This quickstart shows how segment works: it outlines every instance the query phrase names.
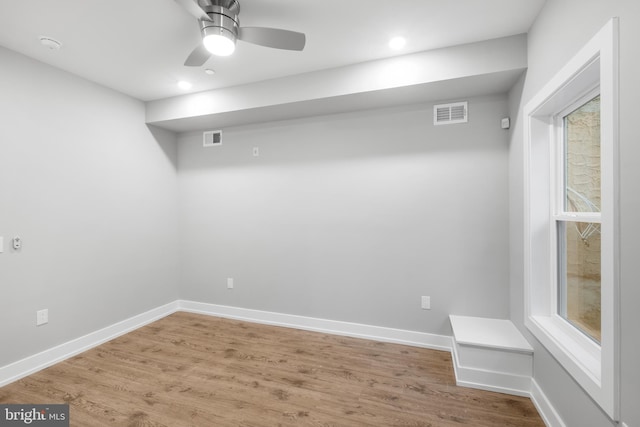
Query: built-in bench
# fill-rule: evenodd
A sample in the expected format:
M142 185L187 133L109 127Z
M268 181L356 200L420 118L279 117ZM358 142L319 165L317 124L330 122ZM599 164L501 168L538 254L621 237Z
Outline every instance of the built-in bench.
M533 348L510 320L449 315L453 331L453 360L457 385L517 395L529 396L531 388L531 380L533 372Z

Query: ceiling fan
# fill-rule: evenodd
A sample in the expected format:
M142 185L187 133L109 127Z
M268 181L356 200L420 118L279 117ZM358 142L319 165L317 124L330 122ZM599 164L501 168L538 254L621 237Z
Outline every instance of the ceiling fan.
M235 44L237 40L272 48L300 51L304 49L306 38L304 33L280 29L261 27L240 27L238 16L240 11L240 5L238 0L174 0L198 20L203 40L191 53L187 58L184 65L189 66L202 66L212 55L225 56L232 54L235 49Z

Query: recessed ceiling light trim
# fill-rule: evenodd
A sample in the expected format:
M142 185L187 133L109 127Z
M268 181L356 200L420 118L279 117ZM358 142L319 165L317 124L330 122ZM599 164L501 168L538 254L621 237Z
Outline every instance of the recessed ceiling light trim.
M191 83L187 81L182 80L177 82L177 84L180 89L184 90L188 90L192 88L192 84Z
M399 50L403 48L406 44L406 40L404 37L398 36L394 37L389 40L389 47L394 50Z
M51 50L58 50L62 47L62 43L50 37L44 36L40 36L39 39L41 44Z

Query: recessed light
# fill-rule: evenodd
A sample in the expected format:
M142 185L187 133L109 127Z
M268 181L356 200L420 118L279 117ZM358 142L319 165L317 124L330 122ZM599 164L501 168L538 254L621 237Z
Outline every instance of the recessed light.
M214 75L215 73L216 72L212 69L205 69L204 72L208 75Z
M44 36L40 36L39 39L42 45L46 47L51 50L60 50L62 43L52 38Z
M179 81L177 84L180 89L187 90L191 89L192 85L190 82L186 81Z
M398 50L403 48L406 44L406 39L403 37L398 37L400 36L396 37L393 37L389 42L389 47L394 50Z

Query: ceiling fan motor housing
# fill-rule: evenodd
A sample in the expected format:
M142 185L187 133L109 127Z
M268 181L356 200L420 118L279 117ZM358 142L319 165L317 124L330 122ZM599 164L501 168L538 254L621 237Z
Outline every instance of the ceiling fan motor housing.
M239 22L238 15L240 7L236 0L221 0L217 1L201 1L201 7L207 14L210 20L201 19L199 21L203 38L209 35L222 35L233 40L234 44L237 39L239 31Z

